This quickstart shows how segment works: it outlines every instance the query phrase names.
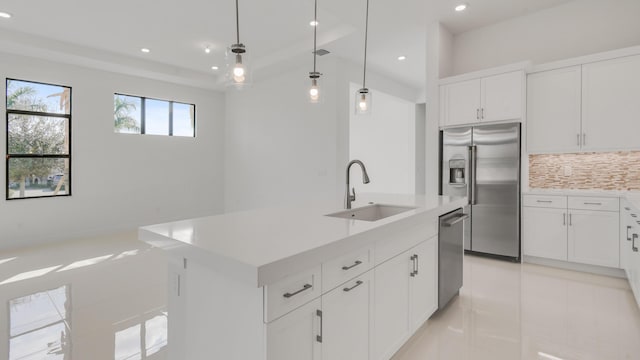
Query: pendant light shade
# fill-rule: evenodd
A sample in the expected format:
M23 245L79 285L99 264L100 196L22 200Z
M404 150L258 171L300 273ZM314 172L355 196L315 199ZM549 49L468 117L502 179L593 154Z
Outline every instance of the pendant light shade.
M362 88L357 91L355 95L355 115L367 115L371 113L372 105L372 96L370 91L366 86L366 75L367 55L368 33L369 5L369 0L366 0L366 9L365 32L364 55L364 60L363 83Z
M236 35L237 33L236 43L231 45L227 50L226 55L227 75L227 85L241 88L250 83L250 73L247 66L248 61L245 46L240 42L239 31L239 9L238 0L236 0Z
M320 87L320 78L322 74L316 70L317 58L317 30L318 26L317 15L317 0L314 0L314 19L313 23L314 33L313 56L313 71L309 73L309 77L311 80L311 85L309 89L309 101L312 103L320 103L323 98Z

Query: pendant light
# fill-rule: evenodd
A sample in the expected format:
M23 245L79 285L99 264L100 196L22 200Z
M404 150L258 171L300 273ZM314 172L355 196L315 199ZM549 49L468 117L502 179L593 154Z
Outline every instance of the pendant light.
M314 31L313 59L313 72L308 73L311 80L311 86L309 89L309 101L312 103L319 103L322 97L320 92L319 81L321 73L317 72L316 68L317 58L317 29L318 25L317 16L317 0L314 0L314 19L313 23Z
M368 30L369 8L369 0L366 0L366 12L365 33L364 56L364 62L363 83L362 88L356 92L355 101L355 111L356 115L367 115L371 113L372 100L372 96L369 90L366 86L366 76L367 54Z
M249 83L249 73L247 68L246 47L240 42L239 29L239 7L238 0L235 1L236 9L236 31L237 39L236 43L231 45L227 51L227 64L228 72L227 74L228 80L227 84L232 86L241 87Z

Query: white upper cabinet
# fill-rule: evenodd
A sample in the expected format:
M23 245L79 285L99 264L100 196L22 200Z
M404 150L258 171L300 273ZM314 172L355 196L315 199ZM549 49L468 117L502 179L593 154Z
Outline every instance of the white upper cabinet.
M522 118L523 114L523 93L524 73L519 71L488 77L481 79L481 99L480 120L484 122L510 120L517 120Z
M448 83L441 86L441 104L440 109L441 121L440 125L444 127L475 124L481 122L490 122L522 119L524 106L524 71L516 71L464 81Z
M443 86L444 109L442 109L444 118L444 125L449 126L462 125L476 122L480 120L481 97L480 93L481 87L481 82L478 78L477 80L466 81Z
M582 109L583 149L590 151L634 149L640 149L640 55L637 55L583 65L583 100Z
M582 91L581 66L575 66L555 70L542 72L529 75L527 81L527 148L530 153L573 152L579 151L582 139L581 134L581 119Z

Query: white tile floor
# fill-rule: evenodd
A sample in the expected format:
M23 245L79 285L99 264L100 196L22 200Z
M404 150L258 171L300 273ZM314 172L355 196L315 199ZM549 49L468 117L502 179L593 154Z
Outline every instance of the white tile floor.
M166 360L167 356L166 329L166 261L161 252L135 240L135 233L87 242L77 242L12 252L0 252L0 360L35 359L113 360L130 359ZM436 314L392 360L507 360L530 359L551 360L596 359L601 360L640 359L640 312L625 280L591 275L526 264L522 265L474 257L465 257L465 285L459 297L442 312Z

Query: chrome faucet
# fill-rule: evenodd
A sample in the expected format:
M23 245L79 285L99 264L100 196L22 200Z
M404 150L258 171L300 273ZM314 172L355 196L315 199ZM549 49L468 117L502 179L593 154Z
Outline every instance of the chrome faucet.
M346 170L346 185L345 208L347 209L351 209L351 203L356 200L355 188L352 189L352 195L349 190L350 186L350 169L353 164L357 164L361 167L363 175L363 184L369 184L370 180L368 175L364 164L359 160L353 160L348 163Z

